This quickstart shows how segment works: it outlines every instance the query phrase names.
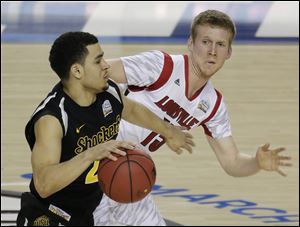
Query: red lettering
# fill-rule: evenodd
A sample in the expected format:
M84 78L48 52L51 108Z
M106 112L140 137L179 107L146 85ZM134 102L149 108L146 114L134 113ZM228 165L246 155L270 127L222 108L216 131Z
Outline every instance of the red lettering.
M155 103L160 109L173 119L176 119L179 125L183 126L189 129L196 124L200 123L199 122L198 120L191 115L189 113L173 100L171 98L170 100L168 96L165 96L164 98L159 101Z
M149 135L150 136L148 136L140 143L144 146L145 146L157 135L159 135L155 132L151 132Z
M188 127L189 129L193 127L191 126L195 126L194 125L199 123L199 121L195 118L194 118L188 123Z
M164 105L164 103L170 98L167 96L165 97L161 100L155 103L160 109L163 109Z

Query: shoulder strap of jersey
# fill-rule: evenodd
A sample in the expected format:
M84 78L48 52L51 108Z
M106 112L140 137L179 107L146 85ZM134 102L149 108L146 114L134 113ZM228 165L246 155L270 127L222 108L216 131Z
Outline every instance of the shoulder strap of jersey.
M42 116L49 115L56 117L59 121L62 127L62 128L64 135L66 134L68 126L68 118L66 113L64 110L64 98L58 95L58 94L55 90L53 93L49 93L48 97L42 102L34 112L29 121L26 125L25 130L25 136L30 147L32 149L34 145L35 141L34 129L34 125ZM55 101L55 104L51 103L53 104L47 105L54 99L56 99L60 102Z
M120 103L123 103L121 94L120 90L118 86L114 81L110 80L108 82L110 87L106 90L106 91L110 93L118 100L119 100Z

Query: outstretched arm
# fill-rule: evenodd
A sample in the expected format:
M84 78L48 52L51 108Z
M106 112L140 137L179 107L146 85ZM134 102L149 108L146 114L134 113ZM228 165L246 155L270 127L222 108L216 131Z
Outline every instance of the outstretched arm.
M234 141L232 136L227 137L219 139L215 139L211 137L207 136L207 140L215 153L223 169L230 175L236 177L240 177L249 176L257 173L261 169L269 171L276 171L283 176L287 176L279 168L282 166L291 166L291 163L285 161L292 159L288 156L280 156L279 153L286 149L282 148L270 149L268 143L258 148L255 156L251 156L243 153L240 153Z

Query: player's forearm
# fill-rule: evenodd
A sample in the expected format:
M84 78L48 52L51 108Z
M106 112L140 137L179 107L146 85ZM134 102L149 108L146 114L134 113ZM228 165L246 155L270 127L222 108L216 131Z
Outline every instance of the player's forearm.
M41 197L45 198L49 196L66 187L81 175L89 166L92 163L90 155L87 154L87 151L82 153L67 161L61 163L50 165L40 168L35 172L33 173L34 181L35 186L38 192Z
M257 162L256 158L246 154L240 153L239 153L234 161L233 161L227 165L224 165L224 170L230 175L236 177L243 177L253 175L257 173L260 169Z
M136 104L131 110L131 114L126 114L126 117L124 117L125 120L129 122L144 128L150 129L151 130L162 135L162 136L167 137L172 133L171 130L169 123L166 122L161 119L152 112L146 107L140 104Z
M236 145L232 136L217 139L207 136L207 140L214 151L221 165L225 172L232 176L236 177L240 177L249 176L257 173L260 169L257 162L256 158L246 154L240 152Z

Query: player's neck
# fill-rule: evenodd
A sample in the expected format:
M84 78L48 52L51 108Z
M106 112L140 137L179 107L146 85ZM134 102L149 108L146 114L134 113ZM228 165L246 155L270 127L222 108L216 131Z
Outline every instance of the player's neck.
M189 97L194 96L192 95L200 89L200 88L204 86L209 79L209 78L204 78L200 69L192 60L189 55L189 75L188 79L189 87L189 92L188 90Z
M96 101L96 94L93 93L83 89L83 87L78 84L75 86L69 84L65 84L63 87L64 92L75 102L80 106L85 107L85 106L89 106Z

